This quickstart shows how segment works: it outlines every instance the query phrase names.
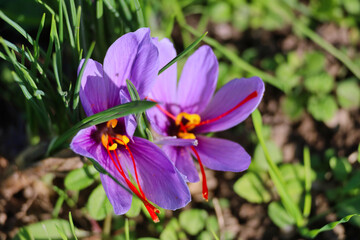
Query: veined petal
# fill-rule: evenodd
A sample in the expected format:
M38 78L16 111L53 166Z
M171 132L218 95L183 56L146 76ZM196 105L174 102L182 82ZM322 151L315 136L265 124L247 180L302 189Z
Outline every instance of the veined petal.
M198 142L198 146L195 147L200 157L203 164L207 167L214 170L225 171L240 172L245 170L249 167L251 160L250 155L243 149L241 145L232 141L216 138L212 138L201 136L197 136Z
M174 162L176 167L182 175L186 176L186 181L191 182L197 182L201 179L199 179L199 175L191 155L189 151L189 148L185 147L178 147L163 145L162 149L170 159Z
M258 77L235 79L225 85L216 93L207 107L200 115L202 121L213 119L227 112L235 107L250 95L256 91L257 96L247 101L242 105L220 119L215 121L195 128L194 131L198 133L220 131L233 127L246 119L258 106L263 96L264 90L264 82Z
M132 139L133 136L137 126L137 124L135 116L132 114L131 114L124 117L124 123L126 132L128 136L128 137ZM120 90L120 97L122 104L123 104L127 103L131 101L128 97L126 93L122 90Z
M163 113L156 107L149 108L151 109L146 110L146 115L149 121L151 126L158 134L162 135L167 136L169 127L170 125L170 121L167 116ZM166 106L162 105L164 109Z
M117 183L110 177L109 176L104 174L100 174L101 179L104 189L109 200L113 207L115 214L120 215L124 214L130 209L132 201L132 194L128 191L126 190Z
M150 34L150 29L146 28L143 28L138 30L134 33L139 41L139 44L136 57L133 63L129 79L133 83L137 90L141 99L145 98L149 93L156 80L159 66L159 53L157 48L152 41Z
M151 201L163 208L174 210L185 206L191 199L191 197L187 186L182 177L167 157L161 150L159 147L147 140L138 137L134 137L134 143L129 143L128 145L135 159L139 178L140 184L147 198ZM128 161L132 161L129 158Z
M109 108L109 102L116 102L117 98L112 100L110 95L109 97L107 93L108 88L107 84L111 85L111 83L104 80L103 76L103 72L102 65L96 61L89 59L85 67L81 80L81 86L79 94L82 105L87 116L90 116L94 114L105 110ZM83 58L80 62L78 69L78 75L85 61ZM118 87L117 89L114 85L111 87L118 91Z
M104 59L103 70L104 68L104 79L108 82L112 82L116 88L108 88L108 97L116 99L119 99L118 102L120 102L119 93L119 89L126 87L126 79L129 79L132 67L136 57L138 49L138 42L136 38L133 33L129 33L124 35L115 41L108 49ZM113 102L109 107L115 106Z
M218 62L215 55L210 47L205 45L199 48L195 53L190 56L185 65L183 69L177 90L177 101L181 106L183 111L189 113L199 113L203 111L207 105L213 94L215 90L217 81L218 73Z
M198 143L196 139L186 139L178 138L175 136L171 137L162 137L156 140L155 139L155 144L159 145L176 146L196 146Z
M166 103L174 103L176 99L177 72L177 63L175 63L159 75L149 95L153 99L159 102ZM159 52L159 70L172 60L172 59L176 57L176 51L169 39L165 38L160 41L153 38L153 42L157 48Z

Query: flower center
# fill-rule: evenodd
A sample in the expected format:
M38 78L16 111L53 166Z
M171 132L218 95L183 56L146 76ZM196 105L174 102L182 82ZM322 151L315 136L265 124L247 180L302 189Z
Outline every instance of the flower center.
M156 106L159 110L174 121L176 126L178 126L178 129L176 133L178 138L189 139L196 139L195 134L188 132L193 130L195 127L215 122L230 114L237 109L251 100L257 97L258 95L257 91L253 91L253 92L243 99L236 105L232 108L225 112L214 118L201 121L201 117L197 114L191 114L184 112L179 113L176 117L171 113L158 104ZM195 147L191 145L191 148L195 155L198 161L200 168L202 176L202 180L203 196L206 201L208 200L208 191L206 177L203 165L199 155ZM157 102L153 99L147 97L150 101Z
M175 123L176 126L179 126L179 130L178 131L177 136L184 139L196 139L196 138L195 134L187 132L195 128L201 121L201 119L199 115L197 114L189 114L185 112L181 112L176 116Z
M159 222L159 217L155 214L161 212L151 204L147 199L140 185L136 166L134 157L130 149L127 144L129 143L129 139L126 135L117 134L114 130L118 124L118 120L114 119L106 122L106 129L101 136L101 144L105 147L110 158L117 171L118 171L123 178L130 189L135 195L140 198L148 211L154 222ZM125 174L124 170L121 165L119 159L120 153L117 152L119 145L123 145L128 152L132 160L134 168L136 182L139 189L139 191L136 187L129 179Z

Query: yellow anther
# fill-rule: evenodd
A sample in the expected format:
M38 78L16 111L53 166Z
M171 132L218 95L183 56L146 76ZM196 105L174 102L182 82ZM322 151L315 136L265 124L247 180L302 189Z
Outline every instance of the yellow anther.
M111 128L115 128L117 126L118 120L116 119L111 119L113 120L109 120L107 123L107 127L110 128L111 125Z
M117 143L113 143L110 147L109 145L109 149L110 151L118 149L117 148Z
M116 142L117 142L122 145L127 145L128 142L129 144L129 140L130 141L128 137L124 135L116 134L116 140L115 138Z
M189 114L185 112L182 112L177 115L175 123L176 125L180 125L182 118L184 118L188 121L185 126L187 129L188 130L192 130L198 124L201 122L201 117L197 114Z
M179 137L183 139L196 139L196 138L195 134L191 133L180 132L178 133L178 137Z
M103 134L101 137L101 141L103 145L105 148L110 150L111 151L115 150L116 148L117 150L117 145L118 144L114 143L110 146L109 145L108 135L107 134Z

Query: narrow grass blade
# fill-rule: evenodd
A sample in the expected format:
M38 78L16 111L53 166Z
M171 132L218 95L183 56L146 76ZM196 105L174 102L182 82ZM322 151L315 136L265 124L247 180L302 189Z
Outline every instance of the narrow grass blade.
M48 46L45 58L44 64L44 68L47 69L51 61L51 57L53 50L54 41L54 37L52 33L53 32L56 25L53 24L54 20L54 15L52 15L52 18L50 32L50 37Z
M312 183L311 174L311 167L310 152L308 147L305 147L303 152L304 158L305 179L305 196L303 214L304 218L306 218L310 215L311 207L311 200L312 202L311 193L311 187Z
M65 1L61 0L62 4L63 13L64 15L67 28L68 32L69 39L71 47L75 50L75 44L73 30L72 28L70 19L68 13Z
M82 52L80 46L80 29L81 13L82 13L81 10L81 6L79 6L77 12L77 16L75 28L75 36L76 48L78 52L79 60L81 60L82 56Z
M37 86L35 82L30 75L26 68L22 64L18 62L14 53L14 52L9 49L5 41L1 36L0 38L0 42L2 45L4 49L15 69L15 70L20 77L18 78L21 80L21 84L19 85L25 85L23 86L27 88L29 87L34 93L37 89L38 90ZM25 54L23 49L21 49L22 55ZM23 81L25 80L26 82Z
M145 20L141 6L138 0L133 0L135 5L135 9L138 23L138 27L141 28L141 27L145 27Z
M63 42L63 9L62 4L63 0L59 0L59 7L58 5L59 13L59 38L61 45Z
M92 43L87 54L84 62L77 78L77 79L74 90L73 95L73 108L74 110L78 108L79 98L79 94L81 82L81 79L86 65L93 51L95 46L95 42L92 42Z
M125 220L125 230L124 228L125 234L125 240L130 240L130 234L129 225L129 221L127 217Z
M53 65L57 64L56 65L57 69L59 70L58 73L59 82L58 83L58 89L62 89L62 61L61 42L57 31L56 22L53 15L51 25L51 32L52 38L55 44L55 58L53 58ZM62 94L62 92L58 92L61 94Z
M170 18L170 20L166 26L165 35L167 38L171 38L171 35L173 31L175 19L175 15L172 15Z
M68 105L65 97L65 93L63 92L60 80L59 72L56 62L57 62L56 59L56 55L54 52L53 57L53 66L55 78L57 86L57 90L59 94L62 98L65 105L66 106Z
M100 48L101 56L105 56L104 55L106 52L106 42L104 28L104 22L103 17L104 13L103 8L103 0L99 0L97 1L96 2L96 6L97 32L97 37L98 41L97 41Z
M318 229L308 230L310 229L304 228L300 229L300 232L303 236L311 238L315 238L318 234L322 232L331 230L335 228L338 224L340 224L348 222L351 218L356 216L360 216L359 214L351 214L337 221L332 222L325 225L322 228Z
M63 240L68 240L68 239L64 232L62 228L61 228L57 225L56 224L56 228L58 232Z
M132 19L131 11L130 10L127 4L124 0L119 0L120 8L124 13L125 19L130 22Z
M269 166L269 173L280 196L285 208L294 219L298 227L302 226L304 222L299 208L293 201L285 188L285 182L281 174L279 169L272 159L266 146L263 135L262 130L262 118L260 112L256 109L252 114L252 118L256 134L265 154L265 158Z
M19 25L15 22L13 21L4 14L3 11L0 10L0 18L2 19L10 25L16 30L24 37L25 37L32 46L34 42L34 41L30 35Z
M48 150L48 154L57 149L65 143L68 139L74 135L80 130L84 128L99 124L110 120L123 117L130 114L135 114L140 113L144 111L149 108L153 107L157 103L146 101L134 101L125 104L119 105L99 113L93 115L82 120L76 124L70 129L62 135L57 138L49 145Z
M58 20L58 17L55 12L49 5L45 3L41 0L35 0L36 2L42 5L48 10L50 14L56 16L56 20Z
M77 15L75 2L74 0L70 0L69 2L70 8L71 17L73 25L74 27L77 20Z
M78 239L75 233L75 227L73 221L71 212L69 210L69 220L70 228L74 238L76 239L74 240L78 240Z
M167 64L158 72L159 75L176 62L182 58L188 53L196 47L203 39L207 34L207 32L206 32L203 34L189 46L182 52L179 54Z
M285 87L284 89L283 83L279 82L276 78L261 70L251 65L240 58L238 56L236 53L228 49L215 40L209 37L205 37L203 41L213 47L221 53L235 65L244 70L252 74L261 78L266 82L274 86L283 91L284 91ZM187 25L183 26L181 26L196 36L200 36L202 34L198 32L198 31L191 27Z
M37 60L40 54L39 43L39 39L45 24L46 14L44 13L41 20L38 30L34 46L34 57L37 62Z

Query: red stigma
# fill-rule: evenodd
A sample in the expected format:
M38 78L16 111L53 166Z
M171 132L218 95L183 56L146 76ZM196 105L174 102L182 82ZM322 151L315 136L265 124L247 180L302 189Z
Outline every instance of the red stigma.
M196 125L199 126L211 123L221 119L222 118L233 112L235 110L249 101L257 97L258 95L257 91L255 91L250 94L244 99L235 106L229 110L222 114L214 118L203 121Z
M191 146L191 148L195 154L199 163L200 169L201 169L202 179L202 191L203 197L207 202L208 200L208 190L206 176L204 168L201 160L199 155L194 146Z
M155 214L161 212L149 202L146 197L141 187L139 182L135 160L132 153L126 143L121 139L114 137L108 136L109 140L109 142L113 145L115 140L122 142L126 149L129 153L133 163L136 181L139 188L139 191L135 186L128 178L125 174L120 162L118 155L116 152L116 149L112 150L109 149L109 144L107 144L107 151L110 158L113 164L117 170L123 178L132 192L142 201L149 213L152 219L155 223L159 222L159 217ZM113 155L112 157L112 152L115 157L116 161L115 161Z

